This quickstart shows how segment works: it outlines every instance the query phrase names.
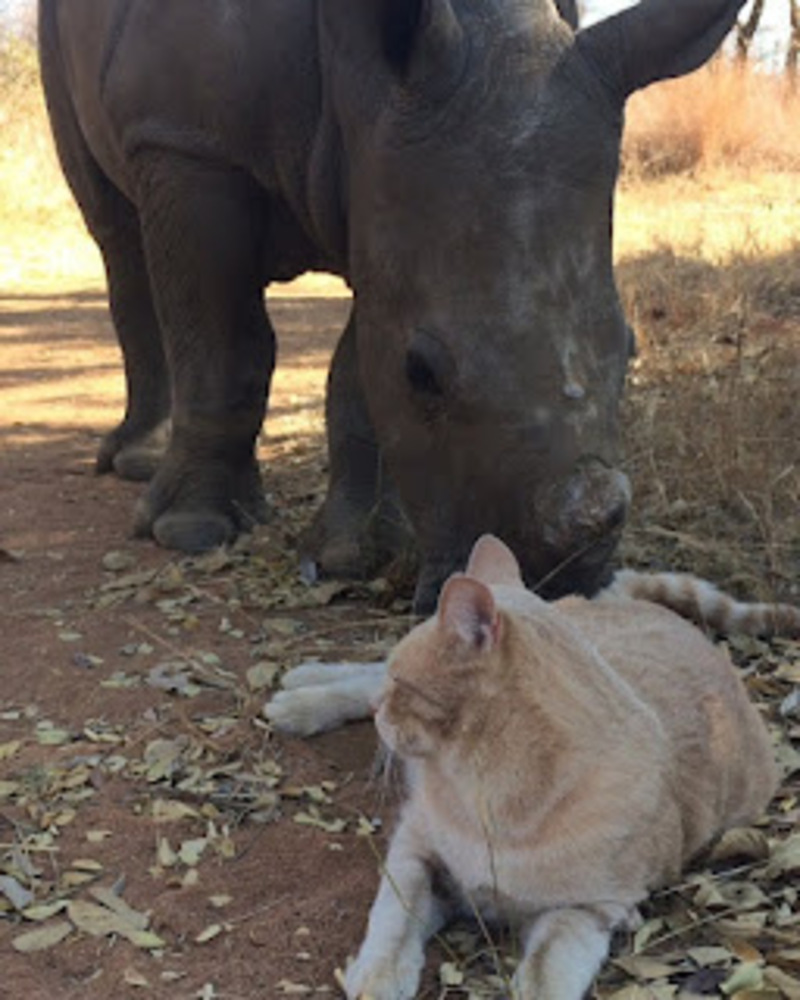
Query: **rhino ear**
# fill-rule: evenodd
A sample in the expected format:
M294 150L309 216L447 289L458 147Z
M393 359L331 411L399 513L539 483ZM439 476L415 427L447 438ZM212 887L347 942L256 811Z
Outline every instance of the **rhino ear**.
M643 0L638 4L579 33L578 46L593 65L599 77L622 101L633 92L658 80L684 75L698 68L711 57L735 23L736 15L747 0Z
M449 80L458 77L466 55L462 28L449 0L382 0L380 13L382 42L385 58L395 73L410 85L425 89L438 89Z
M489 586L494 585L524 586L519 565L512 551L499 539L491 535L483 535L474 545L465 574Z

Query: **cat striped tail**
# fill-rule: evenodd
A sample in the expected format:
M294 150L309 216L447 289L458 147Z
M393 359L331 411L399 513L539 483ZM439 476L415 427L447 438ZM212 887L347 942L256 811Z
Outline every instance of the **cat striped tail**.
M708 628L723 634L741 633L763 637L782 636L792 638L800 638L800 608L785 604L740 602L705 580L688 574L670 573L649 573L620 569L604 594L648 601L665 606L702 627Z

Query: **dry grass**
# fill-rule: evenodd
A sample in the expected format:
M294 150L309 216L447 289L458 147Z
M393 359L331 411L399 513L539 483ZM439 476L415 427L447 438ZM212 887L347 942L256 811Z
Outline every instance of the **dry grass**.
M633 176L656 176L737 164L738 169L800 169L800 90L791 90L787 78L759 71L750 64L738 64L719 58L695 74L650 88L634 96L630 102L624 150L624 169Z
M635 506L623 553L629 562L688 569L721 582L747 596L798 600L800 571L800 442L797 401L800 393L800 93L792 93L785 80L719 61L694 75L643 92L632 99L624 147L625 172L618 199L616 249L619 282L628 315L637 331L640 350L630 378L625 421L626 454L635 492Z
M6 291L61 290L77 287L99 289L103 286L102 267L98 252L86 232L61 173L52 142L39 81L35 51L29 45L0 36L0 133L4 137L0 149L0 287Z
M641 352L633 367L626 406L626 451L636 496L634 514L627 537L627 561L693 570L751 597L798 599L800 567L800 442L797 401L800 396L800 245L770 256L741 253L720 265L662 250L621 263L620 279L630 315L636 318Z

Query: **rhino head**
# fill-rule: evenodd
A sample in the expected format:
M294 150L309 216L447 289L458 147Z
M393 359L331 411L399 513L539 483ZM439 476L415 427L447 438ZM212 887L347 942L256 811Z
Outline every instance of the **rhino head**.
M362 0L362 38L372 39L372 57L361 56L357 74L339 81L343 138L348 158L349 275L355 294L360 372L378 440L420 544L423 562L416 603L429 608L444 578L465 559L477 536L490 531L503 537L520 559L527 581L553 595L571 591L591 593L604 584L630 499L629 481L617 466L619 407L631 345L612 270L612 214L625 102L630 93L656 80L688 72L710 57L730 27L742 0L650 0L576 33L548 0Z

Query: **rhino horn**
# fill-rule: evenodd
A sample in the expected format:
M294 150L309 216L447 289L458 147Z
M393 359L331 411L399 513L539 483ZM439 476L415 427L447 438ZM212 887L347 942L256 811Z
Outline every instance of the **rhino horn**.
M700 67L716 50L735 23L736 16L747 0L644 0L636 5L581 31L578 36L578 47L594 68L598 76L619 100L623 101L633 92L658 80L684 75Z

